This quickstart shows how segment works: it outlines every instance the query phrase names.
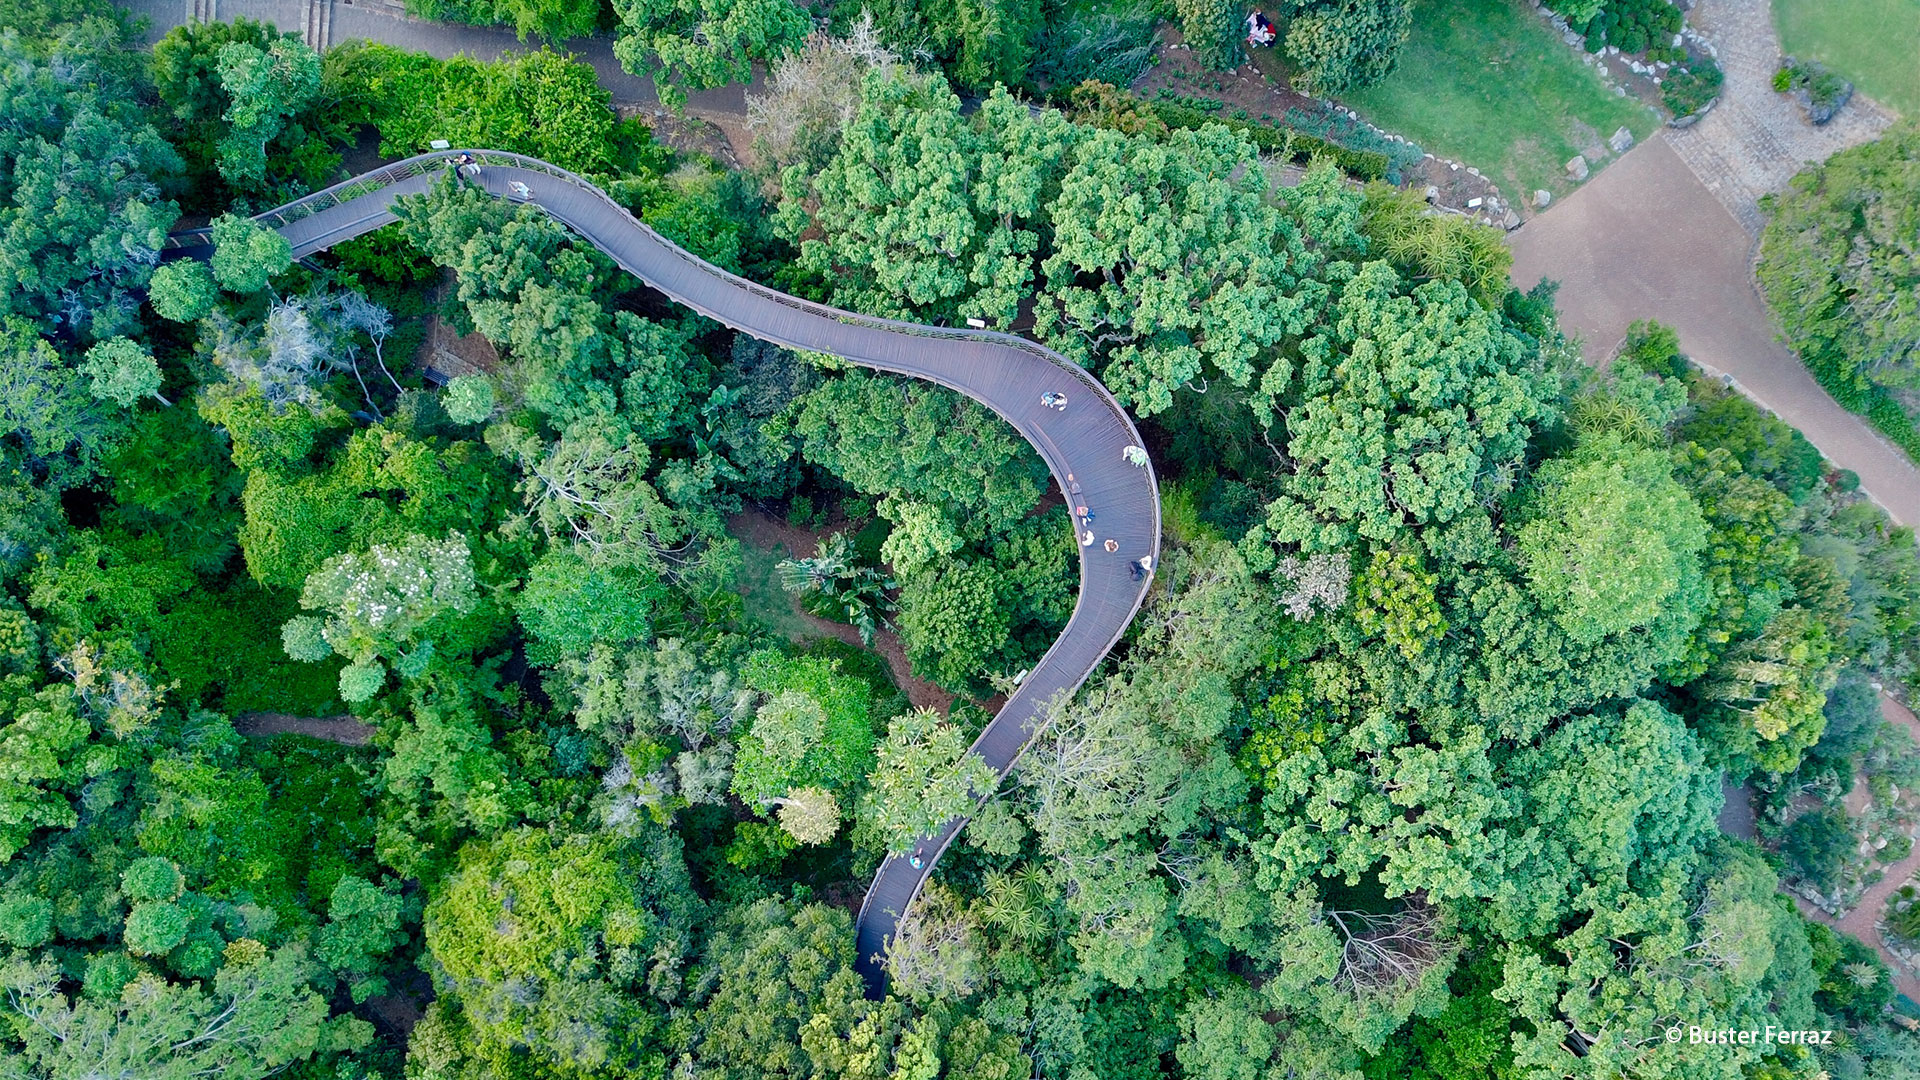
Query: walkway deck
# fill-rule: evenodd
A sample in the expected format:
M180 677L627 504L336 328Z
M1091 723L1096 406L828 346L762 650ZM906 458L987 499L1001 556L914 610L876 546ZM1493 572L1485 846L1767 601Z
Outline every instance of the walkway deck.
M510 183L526 184L532 203L587 240L636 278L703 315L778 346L833 354L866 367L925 379L961 392L994 410L1032 444L1063 489L1080 485L1070 503L1084 503L1097 514L1097 542L1080 548L1081 588L1064 631L974 743L973 750L1004 778L1033 734L1034 722L1045 703L1076 690L1113 647L1143 601L1152 577L1134 580L1127 564L1159 553L1160 509L1154 470L1129 464L1122 450L1143 444L1130 418L1093 376L1058 354L1013 335L925 326L864 316L795 298L724 272L663 238L586 180L535 159L493 151L468 150L484 167L477 185L496 197L511 198ZM444 174L449 151L400 161L257 217L282 233L299 259L392 222L395 199L428 191ZM885 985L880 956L903 914L966 819L956 819L918 845L927 854L917 871L904 856L888 857L870 886L857 926L858 963L873 992ZM205 233L193 232L169 239L182 256L206 253ZM1063 413L1040 404L1040 395L1050 391L1066 393L1070 405Z

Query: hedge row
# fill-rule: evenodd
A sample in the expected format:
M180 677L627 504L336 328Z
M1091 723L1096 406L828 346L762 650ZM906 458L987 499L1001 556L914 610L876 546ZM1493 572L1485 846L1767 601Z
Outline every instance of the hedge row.
M1190 106L1171 102L1157 101L1143 103L1171 128L1196 129L1209 123L1222 124L1242 134L1264 151L1284 154L1293 162L1301 164L1323 157L1332 161L1345 172L1361 180L1380 180L1387 176L1391 162L1387 155L1375 152L1356 150L1304 133L1226 117Z

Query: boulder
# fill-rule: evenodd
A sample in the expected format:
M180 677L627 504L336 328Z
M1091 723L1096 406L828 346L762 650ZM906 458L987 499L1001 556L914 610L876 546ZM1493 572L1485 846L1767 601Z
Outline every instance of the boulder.
M1566 170L1571 179L1580 183L1589 177L1589 166L1583 155L1575 155L1566 165Z
M1616 153L1624 153L1634 145L1634 138L1629 128L1622 126L1609 138L1608 143L1611 149Z
M1534 191L1532 200L1534 208L1543 209L1550 205L1552 198L1551 192L1544 189L1538 189Z
M1512 208L1508 208L1505 212L1501 223L1504 229L1511 231L1518 228L1522 224L1522 220L1518 214Z
M1428 185L1425 189L1424 196L1427 202L1435 202L1439 199L1440 191L1436 185Z

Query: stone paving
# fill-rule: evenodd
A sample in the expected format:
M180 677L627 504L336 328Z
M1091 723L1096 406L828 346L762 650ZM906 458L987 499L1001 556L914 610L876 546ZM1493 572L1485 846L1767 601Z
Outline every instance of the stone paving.
M1698 0L1688 21L1713 44L1727 79L1718 104L1693 127L1667 132L1668 141L1688 167L1754 238L1765 223L1757 201L1766 193L1781 190L1805 164L1822 161L1835 152L1873 139L1893 120L1887 111L1857 93L1828 125L1813 127L1790 96L1775 92L1770 84L1782 54L1768 0Z

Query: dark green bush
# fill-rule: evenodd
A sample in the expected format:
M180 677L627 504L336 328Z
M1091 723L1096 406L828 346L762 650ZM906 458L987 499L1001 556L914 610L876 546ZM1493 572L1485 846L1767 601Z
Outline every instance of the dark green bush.
M1724 81L1724 74L1715 61L1708 57L1703 56L1682 67L1673 68L1662 83L1663 100L1670 112L1677 118L1691 115L1706 107L1718 94Z
M1329 159L1350 175L1363 180L1385 179L1391 162L1385 154L1353 150L1308 134L1225 118L1184 105L1154 101L1151 109L1168 127L1196 129L1208 123L1220 123L1242 134L1262 150L1272 153L1283 153L1292 161L1303 164L1317 158Z
M1628 54L1646 53L1648 60L1677 59L1667 41L1682 28L1684 20L1681 10L1667 0L1608 0L1605 6L1584 24L1574 24L1575 30L1585 36L1585 45L1589 52L1598 52L1609 44Z

